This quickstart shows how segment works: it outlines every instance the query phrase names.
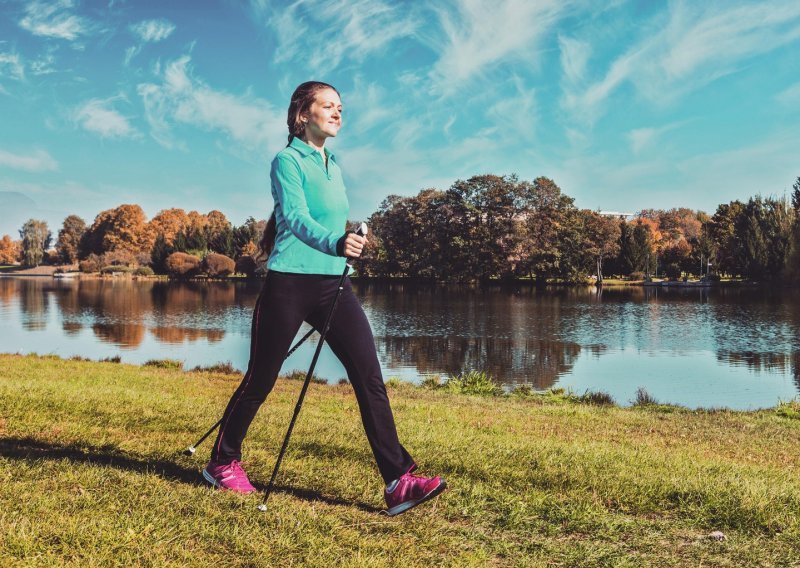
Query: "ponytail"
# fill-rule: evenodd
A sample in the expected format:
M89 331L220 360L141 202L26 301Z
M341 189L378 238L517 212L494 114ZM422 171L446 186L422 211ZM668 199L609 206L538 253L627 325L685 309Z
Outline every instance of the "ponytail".
M265 227L260 240L258 244L260 251L258 256L266 259L269 257L274 247L277 232L276 229L276 218L274 210Z

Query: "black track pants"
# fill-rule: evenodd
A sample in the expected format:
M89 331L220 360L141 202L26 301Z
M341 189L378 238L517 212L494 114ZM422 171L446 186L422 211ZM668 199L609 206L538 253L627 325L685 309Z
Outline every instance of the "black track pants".
M241 446L253 418L273 387L285 357L302 323L307 322L319 331L323 325L337 291L339 276L292 274L270 271L255 306L252 325L250 359L246 374L227 406L212 453L212 460L223 463L241 459ZM346 278L326 339L328 344L345 368L356 395L365 431L382 476L387 483L407 472L415 462L399 442L391 409L376 353L373 335L367 319L352 290L350 280Z

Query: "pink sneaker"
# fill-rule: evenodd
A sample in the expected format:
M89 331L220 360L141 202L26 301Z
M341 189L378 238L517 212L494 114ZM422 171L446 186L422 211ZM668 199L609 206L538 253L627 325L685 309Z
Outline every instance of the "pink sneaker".
M438 476L430 478L414 475L410 472L417 468L413 466L407 473L403 475L391 493L386 489L384 495L388 509L384 512L389 516L394 516L404 512L436 496L446 489L446 482Z
M214 461L210 461L202 472L205 479L215 487L245 494L255 492L256 488L250 484L246 472L242 469L239 460L234 460L228 464L222 464Z

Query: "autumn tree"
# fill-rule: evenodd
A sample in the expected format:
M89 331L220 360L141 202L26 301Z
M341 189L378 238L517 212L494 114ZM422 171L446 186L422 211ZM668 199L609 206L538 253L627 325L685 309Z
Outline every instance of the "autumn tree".
M189 217L183 209L177 208L160 210L149 222L150 231L157 237L159 234L163 235L167 245L173 245L176 235L189 225Z
M235 253L233 241L233 231L232 224L228 220L224 214L216 210L212 210L207 214L206 238L208 249L215 252L232 258Z
M155 240L155 235L146 221L146 217L141 207L134 204L124 204L116 208L103 211L96 217L92 225L86 232L81 242L81 256L88 256L89 253L100 254L118 249L129 251L134 254L141 253L149 254Z
M0 239L0 264L4 264L7 265L17 263L20 253L20 248L18 242L13 240L9 235L3 235L2 239Z
M606 260L618 256L620 248L620 226L616 219L588 210L581 210L584 231L583 246L586 254L592 259L593 267L598 283L602 283L604 278L603 267Z
M22 265L33 267L40 265L46 252L50 247L52 240L52 234L45 221L30 219L23 226L19 233L22 240L21 245Z
M87 229L85 221L80 217L76 215L70 215L64 219L62 227L59 231L55 248L59 256L60 261L65 264L71 264L76 262L79 256L79 247L82 238Z

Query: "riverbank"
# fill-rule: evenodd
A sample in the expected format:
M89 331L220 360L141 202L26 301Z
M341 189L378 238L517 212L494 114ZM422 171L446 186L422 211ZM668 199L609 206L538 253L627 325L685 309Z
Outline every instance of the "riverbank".
M502 398L469 396L393 382L389 388L401 438L426 472L444 475L452 488L431 504L394 519L379 516L382 486L361 427L350 385L311 385L267 513L257 512L258 497L229 495L206 488L199 476L208 447L201 447L193 459L178 454L215 420L240 378L236 375L29 356L0 355L0 497L0 558L4 564L121 564L345 565L669 565L764 566L793 564L800 555L800 414L795 404L758 412L697 411L655 406L625 408L587 404L556 395ZM258 488L266 484L300 388L299 381L280 381L251 428L245 450L246 466Z

